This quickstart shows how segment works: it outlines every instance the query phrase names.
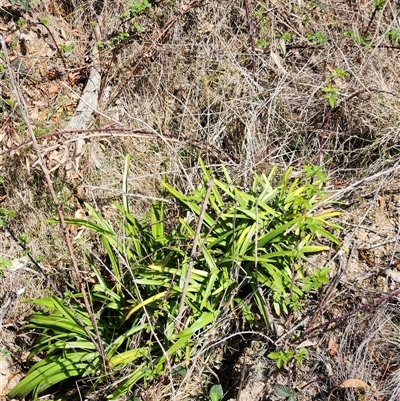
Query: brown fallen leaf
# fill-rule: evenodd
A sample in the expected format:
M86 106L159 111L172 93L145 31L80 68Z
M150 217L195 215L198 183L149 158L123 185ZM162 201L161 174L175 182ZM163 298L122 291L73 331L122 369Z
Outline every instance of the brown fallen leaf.
M334 392L335 391L342 388L361 388L365 390L368 390L372 388L368 384L361 380L357 379L347 379L333 389L331 391L328 397L328 401L330 401L331 398Z
M330 355L331 356L333 357L338 355L338 347L334 340L331 337L328 342L328 351Z
M56 85L51 85L48 89L48 93L50 94L54 94L59 92L60 88L60 84L54 84Z
M363 388L367 389L371 387L368 384L361 380L357 379L347 379L337 386L339 388Z
M385 198L379 195L378 197L379 205L379 211L383 211L385 209L386 203Z
M47 117L48 111L49 110L45 109L43 110L38 114L37 119L39 121L44 121Z

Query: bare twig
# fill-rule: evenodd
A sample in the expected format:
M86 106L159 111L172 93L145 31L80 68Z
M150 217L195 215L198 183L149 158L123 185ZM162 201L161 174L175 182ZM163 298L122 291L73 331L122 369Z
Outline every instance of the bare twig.
M203 349L198 353L197 353L195 357L197 358L212 348L215 347L220 344L225 342L234 337L239 336L243 337L246 335L259 336L264 339L265 339L274 345L277 346L276 342L271 338L263 333L262 332L252 331L241 331L243 332L238 332L227 336Z
M368 310L378 306L391 299L400 296L400 289L398 289L384 296L374 300L371 302L361 306L352 311L335 318L329 320L307 330L298 336L296 340L301 340L309 336L313 333L329 326L332 324L340 322L360 312Z
M176 326L179 330L182 326L181 321L185 307L185 302L189 284L191 273L193 268L194 262L197 256L198 252L197 252L200 235L203 222L204 216L206 212L208 200L211 192L214 181L214 177L212 177L208 184L207 190L201 208L197 224L196 231L191 252L190 257L188 269L186 274L184 286L181 297L180 302L179 311L176 320Z
M57 197L50 175L49 171L45 163L41 153L30 121L27 112L27 106L19 86L18 86L13 73L8 55L7 49L3 35L0 35L0 39L1 45L13 90L20 108L21 114L23 118L30 136L43 172L44 173L46 182L58 214L60 223L60 227L62 232L79 285L85 307L89 315L96 337L94 338L89 329L83 325L83 328L102 358L104 370L108 369L108 364L103 345L98 328L95 316L92 310L81 274L77 262L73 249L71 240L62 210L61 205Z
M44 135L35 139L37 140L48 139L48 138L74 134L85 134L84 137L74 137L66 140L65 143L82 139L111 137L109 138L124 137L159 139L161 138L168 141L181 143L185 142L200 149L208 151L227 161L238 163L239 161L235 156L231 155L207 142L183 136L177 137L168 133L163 133L157 134L147 130L138 130L125 128L105 127L107 128L95 129L83 129L65 130ZM29 145L33 143L32 138L8 149L0 152L0 156L5 155Z
M251 58L252 62L253 72L254 74L256 71L256 65L254 56L255 54L255 48L254 33L254 29L251 16L249 4L249 0L244 0L244 4L245 8L247 21L249 36L249 40L251 48Z
M382 176L388 176L396 171L400 168L400 159L397 159L391 168L384 170L378 172L368 177L366 177L355 182L354 182L343 189L339 190L334 193L328 198L323 201L319 206L323 204L329 203L341 199L346 195L348 197L350 193L354 191L364 185L368 182L372 181Z

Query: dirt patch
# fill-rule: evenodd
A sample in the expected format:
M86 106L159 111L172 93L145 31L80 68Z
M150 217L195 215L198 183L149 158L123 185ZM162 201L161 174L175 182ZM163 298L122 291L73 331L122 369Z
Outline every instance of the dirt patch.
M18 368L12 358L7 356L3 356L0 360L0 399L5 400L8 393L21 379L24 375Z

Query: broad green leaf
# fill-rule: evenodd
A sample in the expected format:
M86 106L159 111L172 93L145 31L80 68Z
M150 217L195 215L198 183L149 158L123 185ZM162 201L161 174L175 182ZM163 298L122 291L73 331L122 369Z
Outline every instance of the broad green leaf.
M255 233L257 229L257 222L255 222L244 230L238 240L239 250L238 254L238 258L242 258L248 253L250 249L248 248L254 249L254 239Z
M30 325L34 324L36 327L40 327L48 329L51 329L55 331L64 331L70 333L74 333L77 335L85 336L87 335L83 328L79 325L68 321L63 318L61 318L54 316L49 316L49 318L43 315L35 314L30 319Z
M214 321L215 318L218 314L217 310L216 312L203 312L199 318L188 328L185 329L174 336L175 337L180 339L188 337L190 337L197 331L205 327L209 324Z
M111 368L114 368L119 365L119 366L123 367L136 360L148 354L148 349L149 348L145 347L144 348L140 348L132 349L116 355L109 360L109 364Z
M29 394L34 391L42 392L56 384L71 377L82 375L89 366L88 362L93 363L98 357L96 353L75 353L67 354L67 357L62 358L58 356L56 357L46 358L42 361L35 364L29 371L26 377L19 382L16 387L13 388L9 394L9 397L13 398L15 397L24 398Z
M259 238L258 244L258 248L261 248L271 241L276 237L281 234L285 232L285 231L294 227L300 222L302 218L298 216L298 218L292 220L286 223L275 229L270 231L266 234Z
M219 384L215 385L213 385L210 390L210 400L213 401L218 401L222 400L224 394L223 391L222 386Z
M329 250L331 248L326 246L308 245L310 246L304 246L299 249L299 253L301 254L310 253L315 253Z
M202 254L203 254L208 267L210 271L206 282L206 287L205 291L202 292L202 300L199 308L201 312L201 310L205 307L214 288L214 285L218 275L219 271L217 266L213 258L206 248L202 248Z
M163 299L167 296L167 291L163 291L163 292L158 293L143 301L134 306L132 309L130 309L125 318L125 321L129 320L129 319L134 313L148 305L158 300Z

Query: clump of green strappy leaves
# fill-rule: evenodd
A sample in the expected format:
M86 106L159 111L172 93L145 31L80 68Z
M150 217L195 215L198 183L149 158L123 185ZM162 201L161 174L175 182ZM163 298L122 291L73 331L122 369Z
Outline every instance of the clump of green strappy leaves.
M96 337L88 312L82 305L82 295L78 292L70 292L62 299L56 296L33 300L41 308L31 316L27 326L41 334L31 351L30 359L37 355L42 359L33 365L26 376L11 392L10 397L33 397L48 392L53 385L75 378L86 384L89 393L100 386L108 389L108 398L114 400L131 393L137 382L144 386L158 376L173 378L185 373L195 355L203 334L211 329L223 311L233 308L244 316L251 325L268 325L269 312L280 314L299 308L302 297L328 281L328 269L316 269L311 275L305 276L302 267L309 254L326 250L331 245L340 243L334 233L340 228L330 220L339 213L329 210L316 211L324 198L323 186L325 177L319 167L304 167L303 178L292 178L292 169L288 169L280 179L274 167L268 176L255 174L250 189L244 189L236 185L224 166L215 176L200 160L203 177L201 185L189 194L183 193L163 180L163 200L153 202L149 215L141 222L130 213L127 196L123 196L123 204L115 204L121 218L113 225L90 205L86 205L90 215L88 219L69 219L68 223L85 227L97 234L107 255L106 261L93 260L91 266L96 279L89 289L90 304L97 322L100 339ZM180 215L166 218L166 208L171 199L180 205ZM102 342L106 354L101 357L92 339ZM128 158L124 176L124 194L128 192Z

